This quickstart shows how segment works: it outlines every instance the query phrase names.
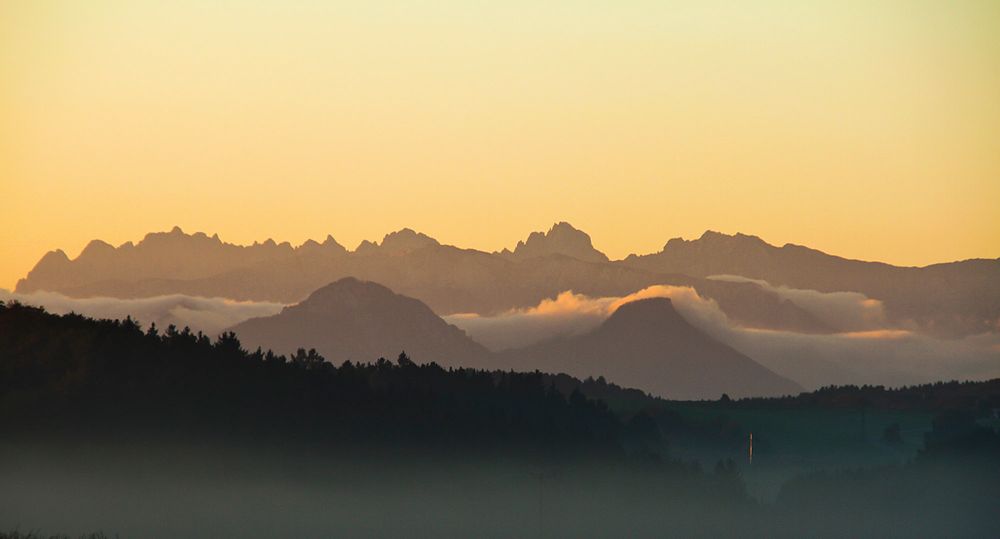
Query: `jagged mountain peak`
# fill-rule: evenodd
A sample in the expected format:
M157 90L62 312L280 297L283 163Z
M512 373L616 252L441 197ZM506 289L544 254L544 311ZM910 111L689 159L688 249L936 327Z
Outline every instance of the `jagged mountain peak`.
M594 248L590 236L586 233L574 227L570 223L562 221L556 223L545 233L536 231L531 233L526 240L519 241L513 252L504 249L500 254L513 259L526 259L557 254L569 256L588 262L607 262L608 258L605 254Z
M424 248L440 246L438 240L409 228L404 228L385 235L380 244L364 239L354 251L358 254L377 254L404 255Z
M90 241L81 252L78 258L83 259L106 255L106 254L114 252L115 248L110 244L102 240L96 239Z
M686 240L681 237L672 238L666 242L661 252L690 248L698 248L703 246L754 247L774 247L766 242L758 236L754 235L750 235L738 232L734 234L727 234L712 230L706 230L699 238L692 240Z
M66 253L61 249L56 249L47 252L38 262L36 267L41 267L56 264L61 264L70 262L70 260Z
M417 232L409 228L402 229L385 235L380 245L383 250L395 254L401 254L411 252L426 247L439 246L440 244L437 240L425 234Z

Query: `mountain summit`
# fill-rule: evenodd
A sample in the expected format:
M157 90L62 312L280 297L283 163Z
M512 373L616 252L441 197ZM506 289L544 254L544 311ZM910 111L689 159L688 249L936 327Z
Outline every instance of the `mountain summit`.
M314 348L327 359L336 363L348 360L364 362L374 361L380 357L393 358L404 350L414 361L422 363L436 362L444 366L480 366L490 354L486 349L466 336L463 331L445 322L419 300L397 294L382 285L347 277L318 289L302 302L285 308L277 315L247 320L231 328L248 348L260 347L282 353L290 353L299 348Z
M569 256L583 261L600 263L609 261L607 256L593 247L590 236L584 232L575 228L567 222L558 222L551 227L547 233L537 232L532 232L525 241L519 241L513 252L506 249L499 254L513 260L520 260L556 254Z
M677 312L669 298L651 298L623 304L597 329L583 335L557 339L504 354L516 369L536 369L546 372L563 372L578 377L603 376L627 387L634 387L673 399L717 399L724 393L734 397L796 394L802 389L797 384L772 372L736 350L714 339L689 323Z

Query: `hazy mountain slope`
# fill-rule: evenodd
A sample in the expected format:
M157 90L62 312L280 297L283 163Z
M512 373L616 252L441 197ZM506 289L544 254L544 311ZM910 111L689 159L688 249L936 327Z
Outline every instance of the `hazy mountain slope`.
M690 278L688 285L693 287L701 297L715 301L728 318L738 325L753 328L760 328L809 333L830 333L837 329L792 302L751 282L730 282L696 278Z
M970 333L997 329L1000 316L1000 260L977 259L920 267L899 267L882 263L850 260L798 245L773 246L756 237L739 234L731 236L709 231L697 240L688 241L678 238L670 240L659 253L639 256L631 255L619 264L654 272L681 273L700 277L727 274L766 280L772 284L823 291L856 291L885 302L888 315L895 321L913 320L926 329L942 333Z
M503 366L521 370L537 369L546 372L564 372L576 377L603 376L619 385L638 388L671 399L715 399L724 393L734 396L766 396L798 393L801 389L797 384L770 371L739 352L707 335L680 316L667 298L654 298L624 304L595 330L583 335L552 340L525 348L501 353Z
M281 353L290 353L299 348L314 348L327 359L337 364L346 360L368 362L382 357L394 358L403 350L417 363L435 362L444 366L480 367L489 356L487 350L467 337L461 330L443 321L420 301L394 293L384 286L351 278L345 278L317 290L301 303L287 307L280 313L269 317L253 318L232 327L245 346L252 349L258 346Z

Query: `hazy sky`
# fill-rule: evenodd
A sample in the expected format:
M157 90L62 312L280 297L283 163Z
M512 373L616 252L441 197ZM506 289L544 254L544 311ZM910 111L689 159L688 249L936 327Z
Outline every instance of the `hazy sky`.
M95 236L116 244L177 225L243 244L271 237L296 243L331 233L348 247L407 225L449 243L490 250L512 245L528 233L564 219L591 233L597 246L613 257L658 250L670 236L697 237L704 229L757 234L774 243L798 242L846 256L911 264L1000 254L1000 1L625 2L294 2L277 1L61 2L0 1L0 286L11 287L48 249L64 248L72 257Z

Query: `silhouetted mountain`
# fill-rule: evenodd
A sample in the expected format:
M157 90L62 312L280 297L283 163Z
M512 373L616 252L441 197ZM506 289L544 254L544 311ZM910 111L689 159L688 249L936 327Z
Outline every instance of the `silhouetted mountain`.
M520 260L556 254L569 256L587 262L608 262L608 256L594 248L589 235L575 228L567 222L558 222L547 233L537 232L532 232L526 241L519 241L513 252L505 249L498 254L512 260Z
M274 316L250 319L231 328L246 346L270 349L280 353L290 353L299 348L314 348L327 359L338 363L342 361L372 361L380 357L394 357L404 350L415 361L423 363L435 362L444 366L482 367L489 355L486 349L466 336L463 331L445 322L419 300L396 294L384 286L351 278L345 278L317 290L301 303L287 307Z
M547 372L561 372L580 377L602 375L620 385L645 390L669 399L717 399L724 393L733 396L772 396L798 393L801 389L797 384L772 372L730 347L715 340L690 324L674 308L668 298L653 298L623 304L598 328L584 335L560 338L501 354L506 364L517 369L537 369Z
M739 234L731 236L708 230L697 240L671 239L659 253L641 256L631 255L620 264L653 272L676 273L699 277L727 274L765 280L772 284L827 292L856 291L884 302L890 319L899 322L914 321L925 329L947 334L962 334L997 330L1000 319L1000 259L976 259L919 267L898 267L887 264L846 259L794 244L775 247L754 236Z

